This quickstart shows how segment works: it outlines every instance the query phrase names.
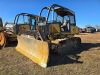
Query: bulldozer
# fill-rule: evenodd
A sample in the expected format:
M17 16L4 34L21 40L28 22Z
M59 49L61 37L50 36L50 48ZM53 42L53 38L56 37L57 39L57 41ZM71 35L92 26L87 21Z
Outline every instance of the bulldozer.
M6 33L5 32L6 30L3 25L2 18L0 18L0 49L2 49L6 44L6 36L5 38ZM8 24L6 21L5 26Z
M4 29L3 28L2 18L0 18L0 32ZM1 37L2 33L0 33L0 39L1 40L2 39L2 35ZM0 41L0 43L1 46L4 41L1 41Z
M33 29L35 25L35 23L36 23L39 16L27 13L19 13L21 14L17 14L15 17L14 22L6 22L3 26L2 18L0 18L0 47L1 49L9 45L7 44L10 44L11 40L12 42L16 41L17 43L17 35L19 35L22 29L23 30L28 30L26 29L30 30L28 29Z
M80 46L81 42L81 38L77 37L75 37L73 36L79 32L77 25L76 27L75 13L71 10L62 6L61 6L57 4L54 4L48 7L45 7L41 9L40 14L39 16L42 17L46 18L45 19L41 21L40 17L39 19L38 17L38 22L37 22L35 27L32 31L31 29L29 30L22 30L20 34L21 35L17 35L18 44L17 45L16 50L30 59L34 62L45 68L48 66L49 58L50 53L64 54L68 52L73 50L77 50Z

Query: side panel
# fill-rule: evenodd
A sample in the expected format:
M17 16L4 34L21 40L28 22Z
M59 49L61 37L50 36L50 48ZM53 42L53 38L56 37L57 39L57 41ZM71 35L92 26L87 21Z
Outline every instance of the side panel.
M78 33L78 27L76 26L71 26L71 34L74 34Z
M14 33L17 34L22 30L28 30L26 29L30 30L30 25L26 24L21 24L19 25L15 25L14 28Z
M60 28L59 24L50 24L50 33L59 33L60 32Z
M69 32L62 32L62 34L67 35L73 35L79 33L79 30L77 26L71 26L71 31Z
M28 25L20 25L19 27L19 31L26 29L30 30L30 26Z

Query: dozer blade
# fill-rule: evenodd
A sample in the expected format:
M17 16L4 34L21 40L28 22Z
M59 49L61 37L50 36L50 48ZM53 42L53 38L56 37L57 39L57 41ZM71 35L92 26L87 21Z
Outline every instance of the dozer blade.
M48 43L40 40L36 40L35 38L27 36L28 35L21 35L19 36L20 35L17 36L18 42L18 46L17 44L16 50L20 52L21 53L26 56L34 62L45 68L46 68L48 60L49 54L49 48Z

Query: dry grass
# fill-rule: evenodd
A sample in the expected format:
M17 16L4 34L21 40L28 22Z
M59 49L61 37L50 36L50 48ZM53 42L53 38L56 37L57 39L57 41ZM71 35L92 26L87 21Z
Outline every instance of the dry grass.
M21 54L15 50L15 47L8 47L2 50L0 50L0 75L99 75L100 73L100 33L81 33L83 34L75 35L76 36L81 37L82 41L82 43L81 47L78 51L74 51L67 53L69 54L64 55L56 56L58 55L53 55L52 59L55 61L52 62L51 60L49 63L49 67L48 67L45 69L36 64L26 57Z

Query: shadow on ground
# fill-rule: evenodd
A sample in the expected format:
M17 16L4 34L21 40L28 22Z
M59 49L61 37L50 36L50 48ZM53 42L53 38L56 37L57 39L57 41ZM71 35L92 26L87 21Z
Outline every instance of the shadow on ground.
M12 41L14 42L8 42L7 46L5 47L16 47L17 45L17 41Z
M6 47L16 47L17 45L17 41L13 41L11 42L7 42L6 45L0 46L0 50L1 50Z
M100 50L100 43L92 44L94 43L82 43L80 48L78 50L74 50L66 53L66 54L61 55L55 54L50 52L48 64L48 67L60 65L67 64L78 63L76 64L81 64L85 61L79 61L79 58L82 58L76 54L79 54L84 51L87 51L91 48L95 47L99 47ZM16 47L17 43L18 42L9 42L8 46L6 47Z
M49 58L48 67L60 65L65 64L71 64L74 63L81 64L85 61L79 61L79 58L82 58L76 54L79 54L84 51L87 51L91 48L96 47L100 47L100 43L93 44L91 43L82 43L80 48L78 50L74 50L62 55L58 55L56 54L50 53Z

